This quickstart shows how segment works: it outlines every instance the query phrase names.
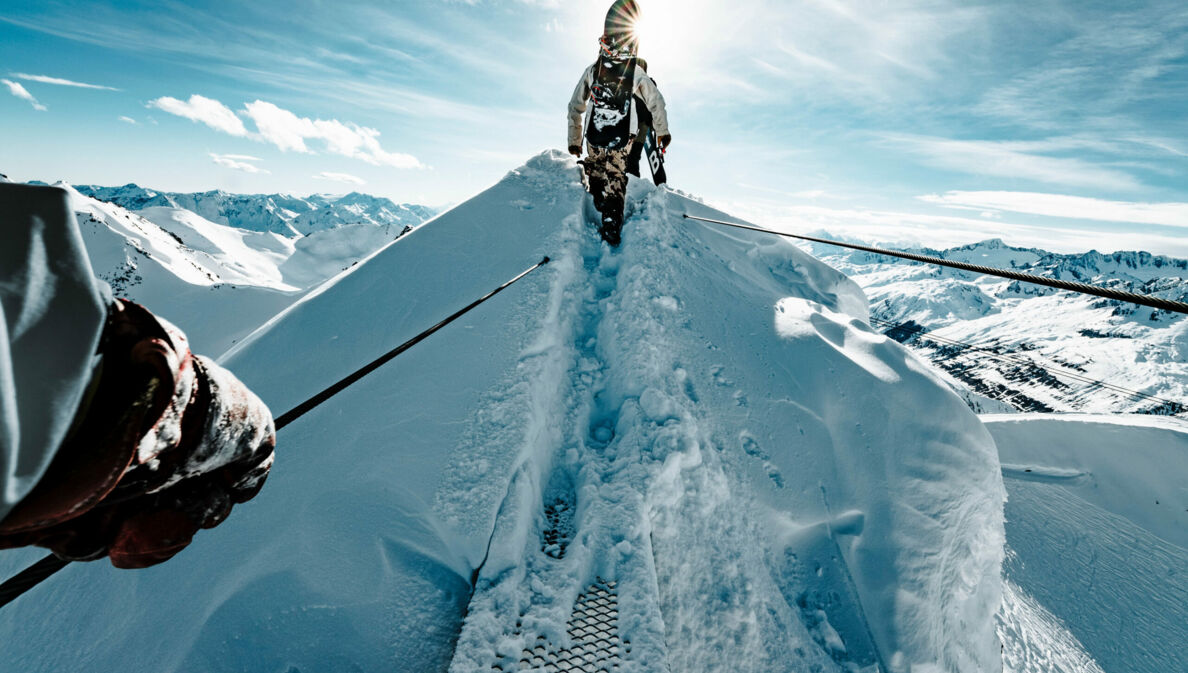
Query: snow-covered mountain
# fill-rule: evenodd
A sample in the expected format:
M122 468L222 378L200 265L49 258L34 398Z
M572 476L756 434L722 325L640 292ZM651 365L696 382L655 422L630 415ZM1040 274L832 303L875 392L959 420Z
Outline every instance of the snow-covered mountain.
M328 200L324 206L299 215L291 222L292 228L301 233L306 234L358 224L366 224L384 228L387 233L397 234L412 228L433 217L435 211L429 207L407 204L397 205L389 199L375 197L359 193L351 193L334 200Z
M186 209L212 222L252 231L280 233L287 236L302 235L357 224L366 224L383 227L398 234L407 227L415 227L432 217L436 212L431 208L409 204L398 205L389 199L354 193L343 196L313 195L303 198L285 194L257 195L232 194L219 190L196 193L178 193L162 192L130 184L119 187L77 186L79 193L135 211L158 207Z
M556 151L538 156L490 189L364 258L308 293L292 289L362 253L349 247L383 228L353 224L299 238L229 229L176 207L149 207L139 215L78 195L75 204L113 260L137 260L138 288L176 279L220 293L230 278L294 300L222 359L277 412L288 409L549 254L553 262L280 432L275 470L262 493L172 561L147 571L117 572L102 563L75 565L0 612L0 660L14 670L115 672L488 671L734 671L1082 673L1176 671L1188 633L1188 502L1181 484L1188 454L1188 423L1175 418L1014 414L976 418L953 388L968 380L930 366L870 321L895 291L912 306L899 318L978 322L1028 306L1099 318L1113 329L1172 329L1182 324L1055 295L1027 296L959 275L924 274L916 267L834 258L883 299L870 302L855 282L779 238L683 221L682 214L728 217L678 193L632 181L623 248L612 252L598 241L573 159ZM989 244L943 252L986 263L1036 265L1050 255ZM1136 284L1168 277L1144 269L1179 268L1138 254L1084 262L1117 275L1129 264ZM191 323L237 328L225 302L184 306ZM1063 324L1046 317L1000 323L1035 342ZM41 555L25 549L0 555L0 575L8 575Z
M194 211L176 206L179 200L135 188L119 188L122 200L141 209L134 212L115 204L87 196L75 188L61 184L69 193L96 275L111 285L115 295L139 302L185 330L195 351L216 356L310 290L412 229L410 225L384 224L375 220L347 225L345 218L296 238L272 231L237 228L210 221ZM327 212L336 206L331 202L310 213ZM410 215L410 223L429 213L423 210ZM181 200L195 207L202 204Z
M556 151L537 157L487 191L391 244L290 307L235 348L223 361L278 412L288 408L549 254L555 261L280 433L277 465L263 493L171 562L149 571L118 573L100 563L74 567L0 614L5 660L18 670L165 671L472 671L549 669L554 660L588 672L598 660L620 671L999 671L995 629L1003 554L1002 479L990 434L957 396L904 347L868 328L866 300L855 283L782 241L685 223L682 213L724 216L678 194L635 181L622 250L602 246L585 213L587 201L573 159Z
M810 250L860 284L871 299L872 320L887 333L907 344L981 396L1004 402L1019 410L1185 414L1188 406L1188 321L1184 316L1116 301L1083 296L1018 282L986 277L812 243ZM1039 275L1096 284L1181 301L1188 299L1188 261L1136 252L1065 254L1008 246L998 239L946 250L921 250L915 252L961 261L1015 269Z

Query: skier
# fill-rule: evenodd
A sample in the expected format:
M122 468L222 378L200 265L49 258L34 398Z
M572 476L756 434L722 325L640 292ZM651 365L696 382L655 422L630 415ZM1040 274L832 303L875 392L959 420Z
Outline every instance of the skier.
M638 43L632 28L639 12L636 0L618 0L607 15L604 33L600 40L601 52L597 61L585 70L569 103L569 153L581 158L584 133L589 155L580 162L584 170L588 187L601 216L600 235L612 248L620 244L629 160L632 146L640 132L640 112L633 103L636 97L642 100L650 116L662 149L671 143L664 100L654 82L639 64Z
M108 285L94 279L65 190L0 182L0 209L5 225L0 231L0 549L34 545L48 548L62 559L82 561L106 557L118 568L142 568L165 561L189 544L198 529L215 527L227 517L233 505L250 500L262 487L273 461L275 438L272 416L264 404L230 373L204 357L192 355L181 331L132 302L112 298Z

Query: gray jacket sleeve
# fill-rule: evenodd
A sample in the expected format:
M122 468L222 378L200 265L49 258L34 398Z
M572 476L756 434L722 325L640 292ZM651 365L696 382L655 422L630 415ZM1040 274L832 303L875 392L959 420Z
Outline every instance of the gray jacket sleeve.
M584 131L584 118L591 92L592 71L594 66L590 66L584 72L574 91L568 106L568 147L582 146Z
M635 94L644 101L653 118L653 126L658 137L669 135L669 130L666 109L666 104L654 81L642 68L637 68Z
M37 485L68 432L96 362L95 354L106 316L108 296L94 276L65 190L0 182L0 520Z

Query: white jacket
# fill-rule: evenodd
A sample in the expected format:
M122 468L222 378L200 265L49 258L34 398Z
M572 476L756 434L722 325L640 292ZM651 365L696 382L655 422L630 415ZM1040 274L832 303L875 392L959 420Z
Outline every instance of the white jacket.
M568 147L581 147L583 143L584 130L589 122L587 112L597 62L587 68L575 89L569 105L569 114ZM655 83L643 69L637 65L635 74L634 95L643 100L653 117L652 125L659 137L669 134L665 102ZM635 135L639 129L638 115L634 103L631 108L630 134Z
M68 432L95 365L98 342L104 325L111 290L95 279L66 193L63 189L3 183L0 187L0 520L37 485Z

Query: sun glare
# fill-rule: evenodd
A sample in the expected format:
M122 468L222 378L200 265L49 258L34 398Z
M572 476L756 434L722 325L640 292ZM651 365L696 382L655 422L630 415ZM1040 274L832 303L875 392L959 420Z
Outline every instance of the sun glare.
M640 57L669 69L678 68L689 63L695 52L698 41L708 38L705 21L705 13L699 10L700 2L681 2L677 0L645 0L640 2L641 12L635 24L635 34L640 42Z

